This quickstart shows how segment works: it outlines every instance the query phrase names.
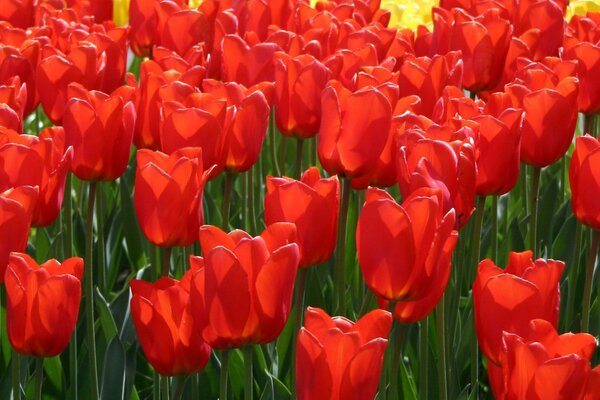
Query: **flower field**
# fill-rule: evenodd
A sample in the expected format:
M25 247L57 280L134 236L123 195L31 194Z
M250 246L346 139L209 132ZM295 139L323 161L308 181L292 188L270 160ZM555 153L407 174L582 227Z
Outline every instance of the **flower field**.
M600 284L596 265L600 239L600 3L588 0L179 0L0 0L0 399L121 399L394 400L405 399L600 400Z

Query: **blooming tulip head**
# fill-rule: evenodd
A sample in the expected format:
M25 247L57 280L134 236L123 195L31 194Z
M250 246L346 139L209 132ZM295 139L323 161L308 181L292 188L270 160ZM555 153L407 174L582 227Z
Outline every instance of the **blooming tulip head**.
M522 335L527 332L530 319L539 318L549 321L556 327L558 322L559 300L559 281L564 269L564 263L560 261L538 259L534 261L530 250L520 253L511 252L509 256L509 262L505 270L500 269L489 259L483 260L479 265L476 279L473 285L473 296L477 337L480 347L487 358L491 361L499 365L502 348L502 335L504 331Z
M383 310L375 310L368 313L355 323L343 317L331 317L321 309L309 307L306 312L304 327L299 331L296 347L296 393L299 400L320 399L328 399L335 400L350 399L354 400L374 398L379 382L384 355L392 322L391 314Z
M134 202L137 218L144 234L152 244L163 247L184 246L190 245L196 241L198 229L203 222L202 205L202 197L204 186L210 171L204 171L202 165L202 150L198 148L183 148L169 155L160 152L143 149L137 151L137 165L134 196Z
M587 135L576 138L576 143L575 150L571 159L569 171L569 178L572 195L572 204L573 212L578 221L594 229L600 229L600 206L598 203L598 194L600 190L598 179L600 160L600 142L592 136Z
M80 179L90 181L113 181L122 175L126 168L129 158L135 123L135 111L133 103L129 101L130 92L133 88L125 86L110 94L106 94L98 91L88 91L80 85L73 84L69 86L70 99L66 106L63 121L67 145L73 147L74 154L71 166L73 173Z
M308 55L302 55L293 58L283 53L279 53L275 66L276 95L275 100L275 116L278 130L285 135L293 136L303 139L311 137L318 133L321 120L321 94L332 74L328 68L312 56Z
M295 242L295 226L289 223L277 223L269 226L260 236L253 237L242 231L237 230L228 234L213 226L204 226L200 228L200 241L205 265L194 274L191 286L192 308L195 320L204 340L215 348L224 349L241 347L247 344L263 344L275 340L284 327L290 312L293 289L300 256L298 246Z
M43 130L39 137L27 135L19 135L14 131L0 129L0 191L17 186L39 186L39 197L32 215L32 225L42 227L47 226L54 222L60 211L63 198L65 181L72 157L72 148L65 149L65 133L62 127L54 127Z
M42 357L53 357L62 352L68 344L77 321L81 296L81 280L83 272L83 259L76 257L70 258L60 263L53 259L46 262L40 266L30 256L21 253L12 253L5 274L5 282L7 297L7 329L9 340L13 348L21 354Z
M596 341L593 336L585 333L569 333L558 335L554 326L550 323L541 319L533 319L528 325L528 330L522 334L503 332L503 351L501 357L501 365L502 384L495 391L496 398L505 399L594 399L593 394L594 388L588 381L595 378L590 367L590 360L596 348Z
M19 186L0 193L0 283L4 282L5 270L9 260L10 253L14 251L19 252L25 251L27 244L32 217L38 199L39 187L23 186Z
M201 371L207 363L211 350L209 346L203 341L199 331L195 328L191 312L189 286L176 280L167 277L163 277L154 284L140 280L131 280L131 287L132 294L131 303L131 310L134 323L142 349L148 360L157 372L164 376L170 376L196 373Z
M330 258L335 248L337 235L340 198L340 185L337 177L321 178L319 171L316 167L310 167L302 176L300 181L285 177L267 177L266 185L267 189L264 202L264 218L267 226L277 222L290 222L296 225L298 243L301 255L300 267L307 267L313 266L324 262Z
M341 174L351 178L366 174L378 161L387 140L391 124L392 108L389 100L378 88L368 87L353 92L343 87L339 81L332 81L323 91L321 99L321 109L326 118L322 118L319 132L318 151L319 159L325 170L331 174Z
M412 194L399 206L387 192L372 188L367 191L366 200L359 217L356 235L358 258L363 276L368 287L381 298L391 301L415 301L425 299L433 292L440 296L447 281L447 274L450 267L450 260L458 235L454 229L455 223L455 214L453 209L444 214L439 194L436 190L420 190Z

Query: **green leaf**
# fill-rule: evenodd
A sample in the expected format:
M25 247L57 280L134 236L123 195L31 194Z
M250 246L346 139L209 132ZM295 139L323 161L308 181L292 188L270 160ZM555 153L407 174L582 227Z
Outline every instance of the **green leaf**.
M124 399L125 379L125 353L118 336L114 336L109 344L105 354L104 364L106 367L103 371L101 391L101 400L111 400Z
M105 338L107 342L111 341L116 335L118 331L117 327L110 310L109 305L102 295L96 286L95 292L96 298L96 305L99 312L100 321Z

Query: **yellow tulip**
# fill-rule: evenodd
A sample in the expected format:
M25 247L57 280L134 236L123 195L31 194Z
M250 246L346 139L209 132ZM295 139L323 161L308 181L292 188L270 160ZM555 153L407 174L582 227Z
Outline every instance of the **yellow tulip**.
M566 19L570 20L573 15L584 15L588 12L600 12L600 0L575 0L571 1L567 9L566 15Z
M113 0L113 20L117 26L123 26L128 23L129 11L129 6L130 0Z

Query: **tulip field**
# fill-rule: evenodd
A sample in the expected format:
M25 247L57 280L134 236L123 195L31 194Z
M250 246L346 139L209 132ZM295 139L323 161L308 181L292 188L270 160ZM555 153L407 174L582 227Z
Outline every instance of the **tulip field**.
M201 399L398 400L403 399L600 400L600 273L597 269L600 233L600 0L565 0L0 0L0 399L159 400Z

